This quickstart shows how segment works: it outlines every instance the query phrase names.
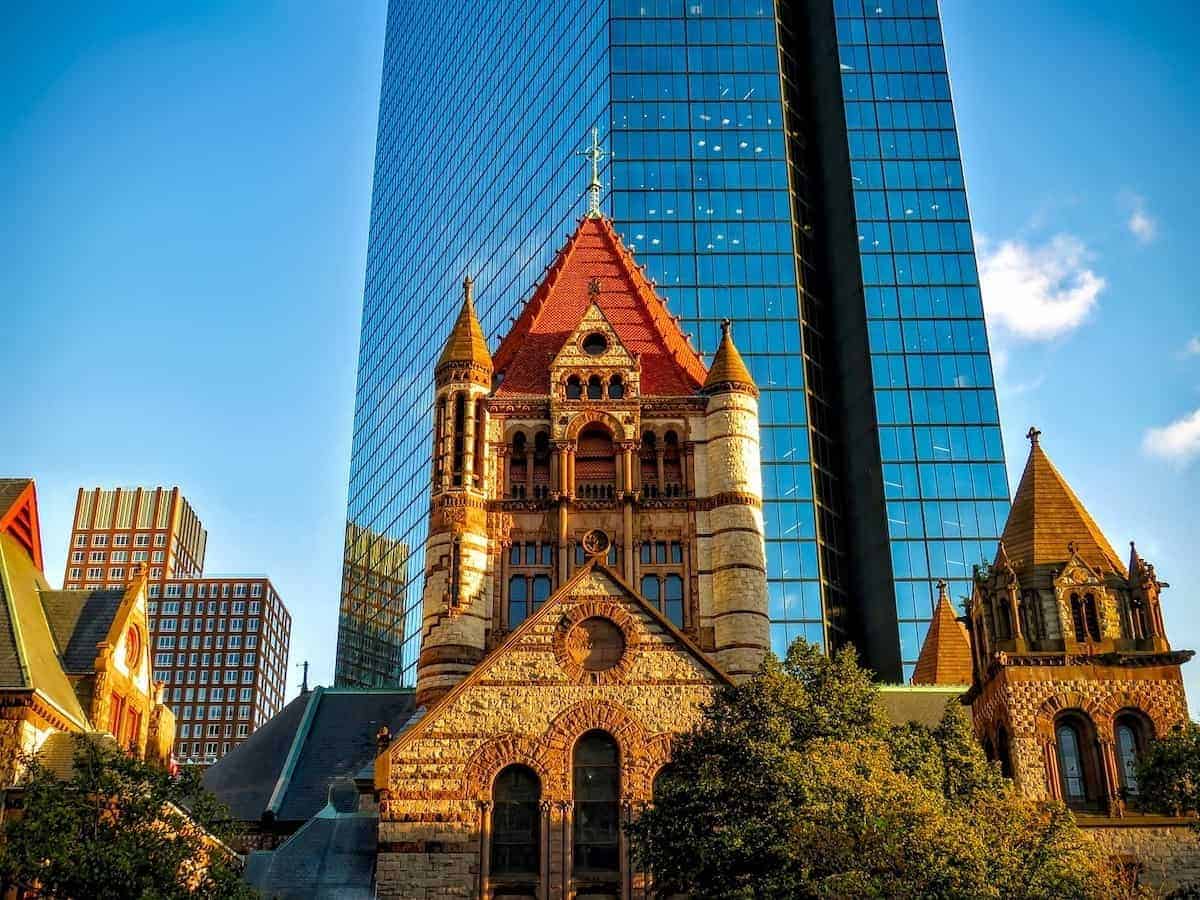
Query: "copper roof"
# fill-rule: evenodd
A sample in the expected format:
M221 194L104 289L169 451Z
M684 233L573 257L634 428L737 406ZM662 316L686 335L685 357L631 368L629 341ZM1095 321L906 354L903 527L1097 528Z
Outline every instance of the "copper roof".
M447 340L437 365L468 362L488 371L492 370L492 360L484 334L474 308L473 297L473 282L468 278L464 284L464 299L460 312Z
M731 321L727 319L722 322L722 337L703 387L704 392L714 392L722 388L737 387L756 389L753 379L731 337Z
M1031 428L1031 450L1002 537L1003 547L1015 568L1065 563L1071 557L1070 544L1083 560L1091 566L1124 574L1124 565L1092 517L1040 445L1040 433Z
M939 598L911 680L913 685L966 685L972 681L972 669L969 639L965 628L956 616L943 581L939 586Z
M548 395L550 365L594 301L624 347L640 361L642 394L683 397L697 393L708 375L704 363L680 330L679 325L605 217L584 218L548 270L495 355L495 370L505 375L496 395Z

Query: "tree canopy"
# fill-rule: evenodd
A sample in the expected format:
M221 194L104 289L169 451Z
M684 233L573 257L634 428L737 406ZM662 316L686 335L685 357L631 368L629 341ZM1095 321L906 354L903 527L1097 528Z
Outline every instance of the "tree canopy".
M1200 814L1200 725L1194 722L1186 722L1156 740L1151 741L1139 761L1138 772L1138 801L1143 807L1174 815Z
M19 810L6 821L0 839L0 881L37 887L40 896L78 900L105 900L189 898L249 898L257 895L242 881L233 860L213 838L222 836L228 817L222 807L202 788L198 773L189 769L177 777L153 765L86 737L76 741L73 773L65 779L30 757Z
M890 724L879 705L877 688L850 648L828 657L816 647L797 640L782 662L771 656L756 677L742 684L719 689L700 723L676 742L671 764L655 782L655 802L628 827L636 856L666 896L675 891L699 898L1007 898L1096 898L1120 895L1119 884L1066 809L1024 802L981 752L963 706L950 702L938 727Z

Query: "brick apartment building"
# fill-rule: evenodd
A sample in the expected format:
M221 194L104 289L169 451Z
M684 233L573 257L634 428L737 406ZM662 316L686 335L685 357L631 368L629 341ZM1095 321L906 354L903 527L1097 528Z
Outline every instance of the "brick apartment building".
M143 564L149 567L148 605L154 678L166 685L165 698L177 717L175 755L181 762L208 765L223 756L282 708L286 690L291 617L270 580L263 575L203 575L207 532L178 488L79 489L64 578L64 589L97 589L124 585L130 566Z

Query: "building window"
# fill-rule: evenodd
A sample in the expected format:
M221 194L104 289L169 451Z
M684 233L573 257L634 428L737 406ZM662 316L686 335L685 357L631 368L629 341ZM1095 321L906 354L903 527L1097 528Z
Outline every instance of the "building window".
M603 399L603 383L601 379L598 375L593 375L589 377L587 384L587 395L588 399Z
M540 783L535 772L524 766L514 765L506 768L497 776L493 790L491 841L491 873L496 876L526 875L536 877L540 871Z
M1068 806L1078 809L1088 809L1095 808L1100 798L1100 770L1096 756L1096 742L1091 723L1081 714L1074 712L1062 716L1056 721L1055 730L1057 760L1063 800Z
M1072 594L1070 602L1071 606L1072 623L1076 641L1082 643L1090 640L1099 641L1101 637L1096 604L1094 595L1089 593L1082 598L1077 594Z
M611 376L608 387L608 397L611 399L623 399L625 394L625 388L622 377L618 373Z
M572 375L567 378L565 393L566 399L571 400L577 400L582 398L582 384L580 378L576 375Z
M619 872L620 789L619 752L615 740L605 731L593 731L582 736L575 746L573 757L574 845L574 867L576 875Z
M1151 729L1146 719L1139 712L1128 710L1121 713L1116 717L1114 731L1118 773L1123 796L1127 798L1136 798L1139 792L1138 776L1137 772L1139 761L1151 736Z
M611 499L615 496L616 484L616 458L612 435L604 427L590 426L580 434L576 458L576 495L582 499Z

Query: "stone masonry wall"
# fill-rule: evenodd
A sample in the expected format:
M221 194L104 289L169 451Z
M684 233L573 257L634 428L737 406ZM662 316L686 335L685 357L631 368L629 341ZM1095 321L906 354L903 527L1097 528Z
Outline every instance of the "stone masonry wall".
M439 705L390 748L383 774L377 881L380 898L476 897L490 891L485 848L492 780L505 766L516 763L531 767L541 780L544 898L564 898L571 893L571 757L575 741L589 730L605 729L618 741L621 760L621 791L627 814L649 799L653 776L669 757L670 737L692 727L720 677L655 618L604 574L594 570L572 586L570 597L548 603ZM567 637L578 622L598 614L615 623L625 636L625 650L617 666L604 672L585 671L574 662ZM634 872L623 873L629 893L637 897L641 885Z
M1156 887L1165 893L1186 885L1200 885L1200 839L1190 821L1166 820L1137 824L1131 819L1120 824L1088 825L1086 820L1080 821L1085 833L1101 847L1102 851L1119 862L1136 866L1142 883Z

